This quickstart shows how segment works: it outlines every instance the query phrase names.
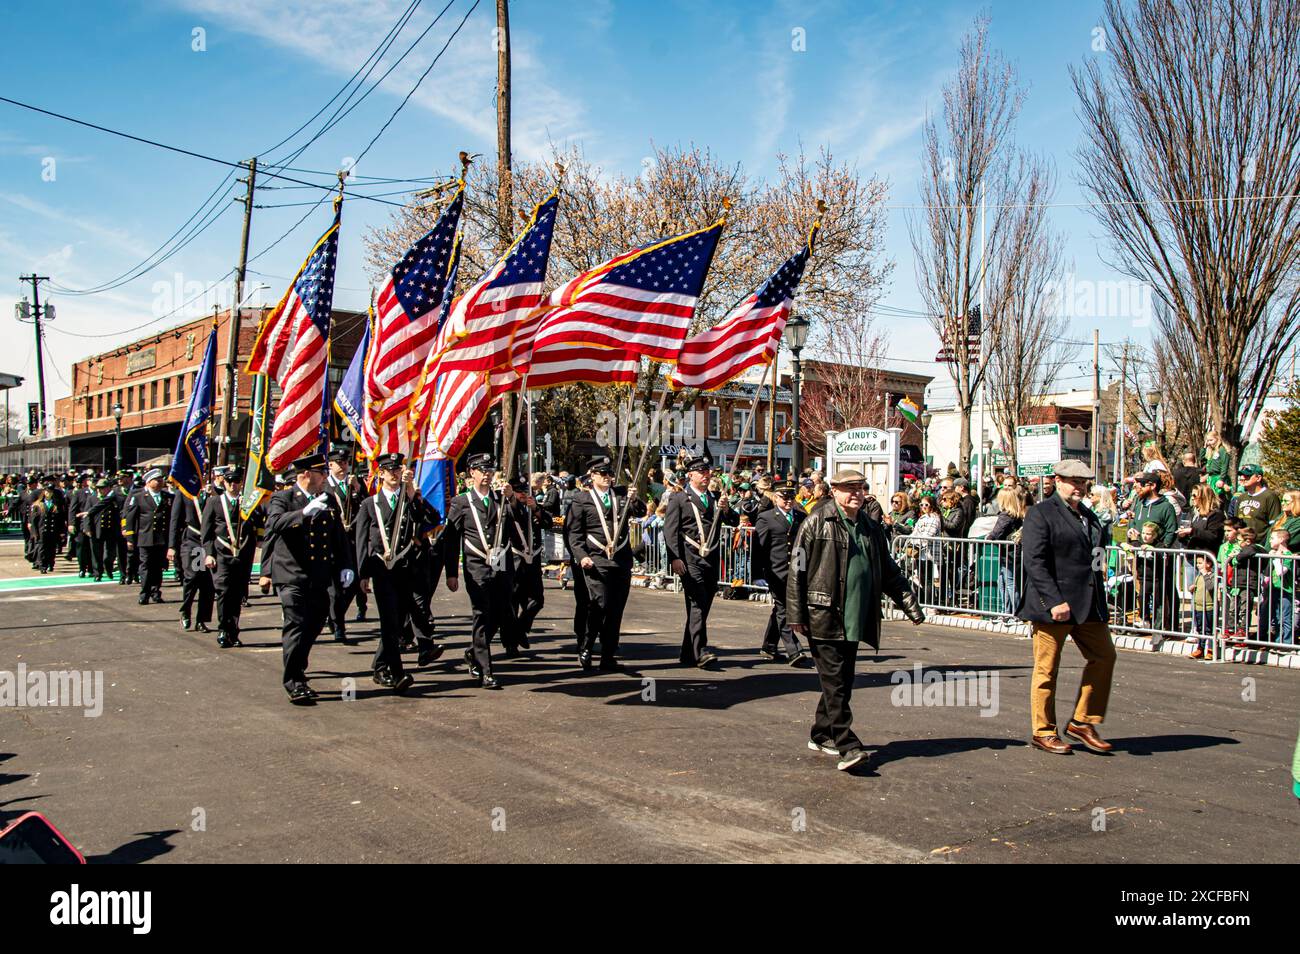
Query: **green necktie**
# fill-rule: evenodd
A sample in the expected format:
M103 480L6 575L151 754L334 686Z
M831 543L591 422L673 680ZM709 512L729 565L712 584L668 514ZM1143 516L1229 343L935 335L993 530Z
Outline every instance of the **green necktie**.
M151 495L156 506L160 503L160 495L156 493L152 493Z
M605 509L609 509L610 505L610 499L608 493L604 493L602 496L602 505Z

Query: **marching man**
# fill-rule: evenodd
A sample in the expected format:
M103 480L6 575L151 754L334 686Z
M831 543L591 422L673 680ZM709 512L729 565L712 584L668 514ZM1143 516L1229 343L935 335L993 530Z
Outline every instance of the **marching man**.
M214 468L216 492L210 496L204 506L200 533L205 555L205 562L213 576L218 631L217 642L220 648L240 647L239 626L243 602L247 597L259 530L263 520L263 508L256 508L246 521L242 516L240 500L243 478L243 469L236 464Z
M689 486L686 491L670 496L664 523L664 536L666 551L672 570L681 578L686 608L686 619L680 657L681 664L706 668L718 658L708 649L707 620L717 588L720 569L719 533L721 522L717 497L708 490L713 461L703 455L688 459L687 466Z
M594 643L599 639L601 646L600 672L618 670L617 654L622 618L630 590L633 559L628 539L626 522L613 487L614 465L608 456L592 459L588 469L591 479L591 487L574 498L565 527L568 546L577 562L577 571L583 575L587 594L587 618L580 632L579 661L584 672L591 672Z

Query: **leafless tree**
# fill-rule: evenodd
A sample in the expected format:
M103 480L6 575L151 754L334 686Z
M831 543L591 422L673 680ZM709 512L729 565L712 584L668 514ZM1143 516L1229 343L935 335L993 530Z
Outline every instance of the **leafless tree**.
M1196 343L1188 328L1177 320L1168 308L1156 307L1153 330L1151 356L1152 373L1164 406L1163 425L1160 430L1162 450L1198 452L1201 447L1210 422L1210 394L1213 384L1198 358Z
M1073 73L1086 139L1079 153L1082 185L1095 197L1094 214L1108 232L1116 266L1153 289L1154 296L1187 333L1207 380L1209 417L1230 452L1233 478L1245 443L1260 414L1282 357L1300 334L1300 6L1297 0L1143 0L1129 4L1108 0L1104 12L1106 52Z
M1013 159L1012 129L1023 99L1014 68L988 46L988 17L979 17L961 45L957 75L944 87L942 120L928 120L924 128L923 179L919 187L925 210L907 220L915 256L918 286L930 314L930 323L954 358L949 366L961 415L960 452L962 470L969 470L971 451L971 410L985 375L990 351L970 336L969 315L979 300L981 272L981 199L985 208L986 249L997 249L1014 218L1014 194L1022 185L1017 178L1023 167ZM1005 304L995 296L995 289L985 286L982 313L984 342L996 340Z
M1065 341L1068 323L1056 294L1062 271L1063 238L1050 230L1046 209L1053 192L1053 174L1044 162L1024 155L1017 161L1018 201L990 259L989 284L992 299L1002 302L997 334L990 338L986 382L990 411L998 430L1010 446L1011 465L1015 467L1015 427L1032 422L1033 410L1046 404L1046 396L1052 392L1062 367L1072 359L1077 348Z

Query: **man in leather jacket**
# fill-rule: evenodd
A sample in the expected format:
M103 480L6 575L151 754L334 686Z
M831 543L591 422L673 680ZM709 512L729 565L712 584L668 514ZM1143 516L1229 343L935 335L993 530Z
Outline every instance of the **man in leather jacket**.
M865 762L867 755L853 730L850 703L859 643L865 642L879 649L881 593L889 596L915 626L926 619L908 583L889 553L882 527L863 512L866 487L865 475L856 470L842 469L830 481L832 494L813 509L795 537L787 589L787 618L793 631L807 640L817 668L822 692L811 731L809 749L839 756L838 768L844 772Z

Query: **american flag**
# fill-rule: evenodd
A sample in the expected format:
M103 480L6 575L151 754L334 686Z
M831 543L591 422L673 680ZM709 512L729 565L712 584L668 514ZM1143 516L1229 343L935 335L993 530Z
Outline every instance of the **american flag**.
M977 303L970 311L966 319L967 363L980 363L982 351L982 315L980 307ZM950 345L946 331L941 339L942 343L940 351L936 355L935 361L939 363L956 363L958 359L954 350ZM954 324L954 328L960 328L963 320L959 317Z
M687 334L724 222L720 221L704 229L678 235L616 257L580 275L552 293L544 307L518 326L513 346L516 358L526 362L525 354L561 343L590 345L625 350L628 354L675 362Z
M461 240L458 236L454 246L451 265L436 319L434 339L417 381L407 409L402 414L404 425L412 434L418 434L425 428L434 401L437 378L440 371L439 356L447 347L452 338L451 322L448 317L453 306L454 293L461 260Z
M769 363L774 358L792 305L793 297L813 248L816 231L815 225L806 246L790 258L753 293L743 301L721 322L687 340L682 348L671 382L673 389L689 388L715 390L751 366Z
M373 352L367 371L366 390L368 413L377 427L389 422L407 410L424 367L425 360L438 332L437 311L450 276L454 245L464 199L463 182L435 226L413 246L392 270L377 298L375 335L371 345Z
M263 320L246 369L249 374L266 373L282 390L265 459L271 470L278 470L316 445L320 439L321 408L324 400L340 217L337 208L333 224L315 245L281 302Z
M492 403L488 391L488 376L485 372L455 370L439 373L436 379L435 395L428 423L422 454L429 459L441 457L453 459L458 458L481 424Z
M577 383L597 385L631 384L636 382L640 360L623 350L577 345L559 344L534 351L527 377L527 388L546 388ZM519 390L524 376L513 369L504 368L491 372L489 382L489 398L494 401L502 394Z
M455 302L449 321L451 334L457 339L445 353L430 357L439 358L441 370L487 371L509 364L511 339L518 323L540 305L560 197L556 191L535 208L527 225L511 246L471 289Z

